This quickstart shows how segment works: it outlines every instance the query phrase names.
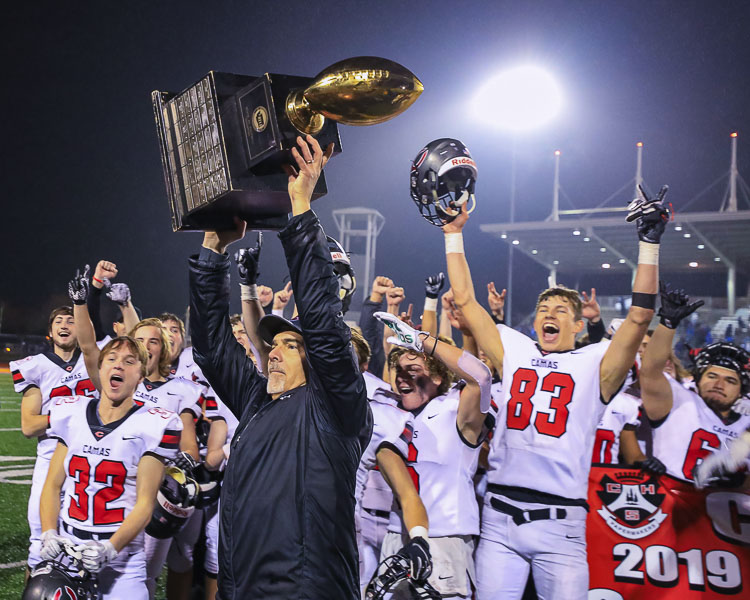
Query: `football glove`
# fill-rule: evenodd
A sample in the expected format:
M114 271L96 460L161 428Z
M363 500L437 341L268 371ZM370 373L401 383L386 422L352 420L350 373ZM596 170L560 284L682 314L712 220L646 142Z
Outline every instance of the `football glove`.
M690 297L682 290L670 290L667 284L660 281L660 291L661 305L658 312L661 324L670 329L676 329L681 321L703 305L705 301L699 300L690 304Z
M695 486L700 489L707 486L730 487L737 487L743 483L746 474L743 469L750 454L750 443L744 436L738 438L731 443L728 449L709 454L695 469L693 474Z
M49 529L41 534L40 540L41 542L41 549L40 554L41 560L53 560L62 553L65 546L72 544L69 539L59 535L55 529Z
M258 240L255 246L247 248L241 248L233 255L238 266L238 273L241 285L254 285L257 281L259 273L258 269L259 265L259 257L262 245L262 233L258 232Z
M650 199L644 189L639 184L639 197L633 200L628 206L628 215L626 219L629 222L636 220L639 241L658 244L670 217L670 211L662 202L668 190L668 186L663 186L656 198Z
M375 317L394 331L395 335L388 338L386 342L399 346L411 349L417 352L423 352L423 341L421 336L427 337L429 334L417 330L402 321L395 315L381 311L373 313Z
M108 540L101 542L94 540L90 540L83 544L79 544L75 549L81 553L81 562L85 570L91 573L98 573L103 567L114 559L118 553L110 541Z
M190 454L181 451L177 453L177 455L173 461L174 465L183 470L188 477L193 477L193 471L199 464Z
M90 268L88 264L84 266L84 271L81 275L80 269L77 269L74 277L68 282L68 294L72 302L77 305L82 305L86 304L90 286L89 274Z
M427 580L432 571L432 560L428 541L420 535L411 539L397 554L408 560L410 565L410 577L417 581L422 581Z
M655 475L662 475L666 473L667 469L665 465L658 458L651 456L642 461L635 461L635 466L639 468L643 471L645 471Z
M429 298L436 299L444 286L445 276L443 272L441 272L436 275L428 276L425 280L425 295Z
M128 285L124 283L116 283L107 285L108 289L105 296L115 303L121 306L127 306L131 299L130 291Z

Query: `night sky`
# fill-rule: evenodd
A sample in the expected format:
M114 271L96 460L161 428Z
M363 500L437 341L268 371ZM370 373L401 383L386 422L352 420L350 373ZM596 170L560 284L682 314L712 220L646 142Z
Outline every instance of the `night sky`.
M172 232L150 99L152 89L180 91L213 69L250 75L272 72L310 76L347 56L381 55L405 65L424 82L425 93L407 112L386 124L366 128L340 127L344 151L326 170L330 193L313 206L329 234L338 235L330 213L335 208L370 205L383 213L387 222L378 244L377 271L407 288L407 297L421 306L424 276L445 268L441 232L420 218L407 192L410 160L428 140L455 136L467 144L478 164L477 209L468 225L466 246L477 288L494 278L500 287L505 277L505 245L478 230L481 223L507 221L511 138L468 114L469 101L482 80L497 71L521 63L541 64L556 76L566 96L563 112L550 126L516 138L518 173L517 220L543 219L550 212L554 149L563 151L561 186L578 207L595 206L634 175L636 141L644 141L644 177L652 189L669 182L671 200L678 208L729 169L729 132L740 131L740 173L750 178L750 78L748 74L750 5L746 2L651 1L647 2L391 2L282 2L240 1L183 2L15 2L5 11L4 188L0 236L6 257L0 270L0 302L5 305L2 332L43 333L50 308L67 300L66 283L78 266L105 258L117 263L145 317L166 309L183 314L187 299L187 257L200 246L201 234ZM513 312L530 310L547 277L543 269L519 255ZM267 235L261 262L261 281L277 289L287 273L279 241ZM627 293L629 281L612 276L583 281L610 293ZM695 293L723 295L723 279L687 281ZM726 187L719 186L715 194L692 208L717 208ZM739 274L738 292L744 295L747 274Z

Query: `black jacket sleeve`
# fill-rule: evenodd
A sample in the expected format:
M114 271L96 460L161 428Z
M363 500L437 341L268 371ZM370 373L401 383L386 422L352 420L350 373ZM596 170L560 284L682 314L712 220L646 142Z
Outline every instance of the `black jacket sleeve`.
M363 303L360 315L360 326L363 336L370 346L371 356L368 367L368 371L382 379L386 359L382 344L383 332L383 324L373 316L375 312L384 310L383 305L383 300L379 303L373 302L368 298Z
M286 256L305 344L306 356L320 384L319 393L336 418L338 429L346 435L358 435L365 422L368 408L365 385L351 346L351 333L343 318L342 305L338 292L339 288L324 233L314 212L310 210L291 218L287 226L279 234Z
M89 294L87 298L87 306L89 313L89 315L95 330L95 337L96 341L102 340L107 334L103 327L101 319L101 298L104 288L98 288L95 286L91 285Z
M233 336L229 320L230 283L228 254L220 255L202 247L200 255L189 258L190 329L194 358L211 386L239 420L249 404L266 399L266 379L259 374L251 360Z

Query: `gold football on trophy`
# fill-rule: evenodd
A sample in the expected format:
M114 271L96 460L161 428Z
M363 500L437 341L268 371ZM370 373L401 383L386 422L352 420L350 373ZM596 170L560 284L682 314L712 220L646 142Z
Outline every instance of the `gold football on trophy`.
M424 89L422 82L410 71L398 63L383 58L366 56L347 59L330 66L317 75L313 83L305 89L292 92L287 99L287 115L296 128L306 133L314 134L321 130L326 117L342 124L360 126L382 123L400 114L415 102Z

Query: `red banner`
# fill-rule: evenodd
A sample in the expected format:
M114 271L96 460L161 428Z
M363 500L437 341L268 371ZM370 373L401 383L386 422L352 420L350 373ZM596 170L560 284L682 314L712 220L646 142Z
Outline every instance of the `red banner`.
M638 470L608 466L593 466L590 473L589 496L590 511L587 521L587 537L590 584L589 600L659 599L664 600L716 599L729 597L750 598L750 494L734 490L697 490L691 485L668 476L656 477Z

